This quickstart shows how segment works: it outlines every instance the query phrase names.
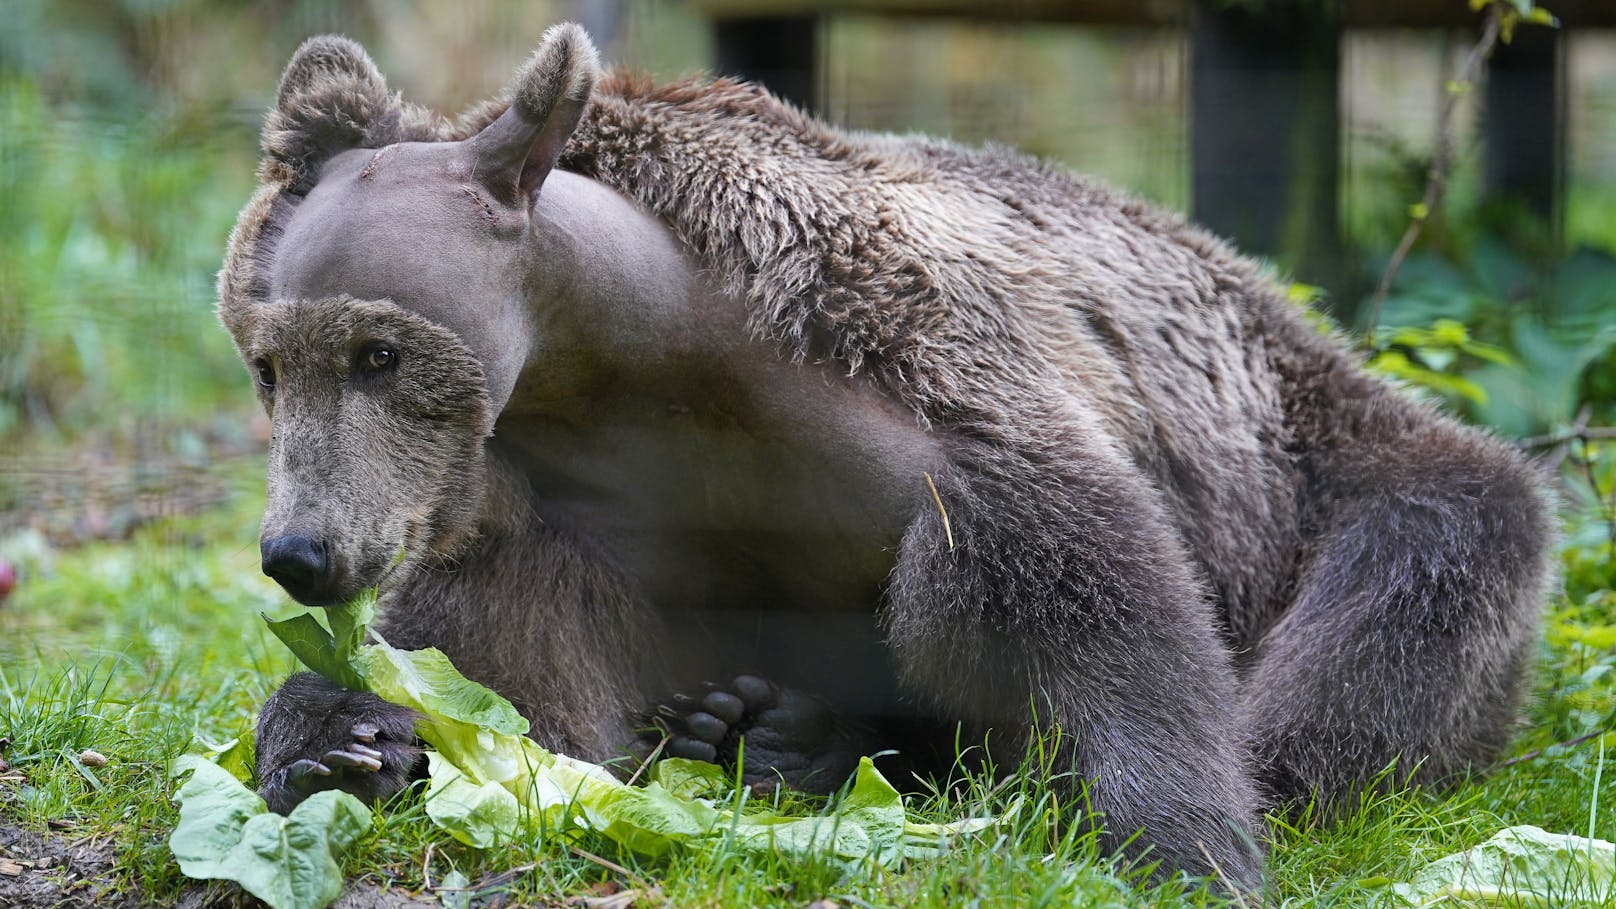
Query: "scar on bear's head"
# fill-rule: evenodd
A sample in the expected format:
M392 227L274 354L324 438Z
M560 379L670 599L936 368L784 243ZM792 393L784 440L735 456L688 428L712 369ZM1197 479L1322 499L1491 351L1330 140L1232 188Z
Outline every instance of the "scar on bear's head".
M494 209L473 187L463 186L461 191L475 203L480 209L480 216L491 224L498 224L498 216Z
M397 149L397 144L390 144L377 150L358 175L360 179L370 179L375 175L383 158L391 152Z

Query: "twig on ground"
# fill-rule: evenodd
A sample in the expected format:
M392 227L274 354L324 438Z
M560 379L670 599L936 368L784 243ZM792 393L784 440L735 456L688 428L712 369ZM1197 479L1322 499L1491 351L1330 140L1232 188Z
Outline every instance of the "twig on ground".
M639 875L619 864L573 845L569 845L567 849L575 855L585 859L622 876L643 888L647 887L647 882Z
M1452 121L1458 97L1470 88L1479 76L1482 66L1491 55L1499 37L1502 12L1500 4L1495 2L1489 8L1482 35L1465 59L1456 78L1450 82L1439 109L1435 151L1422 200L1386 267L1371 303L1366 336L1371 347L1375 344L1379 319L1386 299L1397 273L1419 236L1426 222L1437 210L1446 191L1448 175L1453 162L1455 141Z
M665 733L656 746L626 781L626 785L631 786L636 784L643 772L655 762L671 739L671 733Z
M510 883L522 875L536 868L536 863L530 863L514 867L484 878L468 889L473 893L481 893Z

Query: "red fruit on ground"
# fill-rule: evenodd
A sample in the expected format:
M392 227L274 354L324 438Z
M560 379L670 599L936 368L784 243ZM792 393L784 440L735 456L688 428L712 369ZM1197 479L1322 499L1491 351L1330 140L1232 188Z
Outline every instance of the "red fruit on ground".
M17 575L15 568L6 559L0 558L0 601L2 601L9 595L16 585Z

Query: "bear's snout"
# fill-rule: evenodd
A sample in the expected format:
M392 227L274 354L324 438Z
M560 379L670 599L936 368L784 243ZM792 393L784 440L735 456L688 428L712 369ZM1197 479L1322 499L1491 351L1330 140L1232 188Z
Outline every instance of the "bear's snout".
M289 534L263 540L261 544L262 571L282 586L294 599L307 606L330 605L336 601L332 587L334 574L327 544L302 535Z

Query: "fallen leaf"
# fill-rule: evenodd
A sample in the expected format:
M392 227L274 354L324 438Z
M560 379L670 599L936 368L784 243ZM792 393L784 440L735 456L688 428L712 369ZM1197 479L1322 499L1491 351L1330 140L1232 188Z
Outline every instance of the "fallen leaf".
M1409 905L1421 907L1442 904L1490 906L1609 906L1616 893L1616 845L1602 840L1548 832L1534 826L1524 825L1503 829L1488 840L1468 850L1440 858L1419 871L1409 883L1392 883L1390 891Z
M569 901L569 905L583 909L627 909L639 905L649 905L660 901L660 890L654 887L644 891L632 888L619 890L608 895L589 897L576 897Z
M446 874L438 887L434 888L438 895L439 901L443 909L469 909L473 893L468 877L462 872L456 869Z
M178 762L177 771L192 774L176 793L181 805L179 822L168 841L183 873L192 878L233 880L276 909L317 909L332 902L342 890L343 876L335 858L370 828L371 814L357 798L335 789L316 793L284 817L270 812L262 799L223 768L196 756L185 756Z

